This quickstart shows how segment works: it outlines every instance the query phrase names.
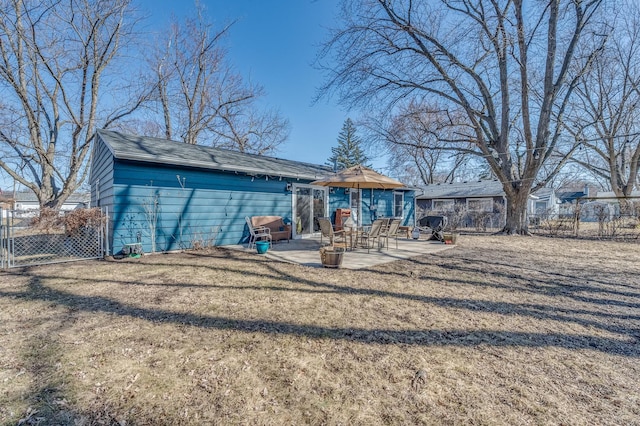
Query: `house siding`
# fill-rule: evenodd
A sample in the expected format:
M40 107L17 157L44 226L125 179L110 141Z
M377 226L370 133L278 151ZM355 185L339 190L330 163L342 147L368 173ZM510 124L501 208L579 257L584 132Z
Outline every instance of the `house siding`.
M350 204L350 195L344 193L344 188L335 188L334 193L329 192L329 217L332 223L335 223L335 217L336 209L341 208L349 208Z
M118 253L125 244L141 242L145 252L152 252L155 238L155 251L167 251L191 248L198 242L208 245L236 245L248 241L249 233L244 216L274 215L283 217L285 223L293 223L292 191L287 191L287 184L297 183L308 184L312 179L278 177L272 178L252 176L240 171L217 170L168 162L163 165L161 157L154 157L154 161L128 158L114 157L113 147L98 135L93 154L90 177L92 206L97 206L109 210L109 244L112 253ZM373 196L380 215L391 216L393 212L393 190L375 190ZM335 188L328 201L330 217L335 220L335 209L349 207L349 194L345 194L343 188ZM413 190L405 193L405 223L414 224ZM370 223L369 204L372 190L362 190L364 224ZM121 150L136 150L136 143L130 147L119 140ZM301 163L307 170L313 165ZM170 151L175 158L178 151ZM152 217L156 213L155 227Z
M124 244L137 242L139 237L146 252L152 251L151 234L152 222L150 213L155 209L158 218L156 224L156 251L167 251L192 247L194 242L205 240L208 244L223 245L240 244L249 237L244 216L267 215L279 215L290 224L292 215L291 193L285 191L286 181L258 179L249 176L188 169L181 167L150 165L116 160L115 167L113 218L113 239L116 250Z
M360 224L366 226L371 224L377 217L392 217L394 213L393 210L393 196L394 192L403 192L404 196L403 215L402 226L413 226L415 223L415 202L414 204L415 191L411 190L398 191L389 189L385 190L369 189L363 189L361 192L361 204L362 216L359 220ZM350 195L344 193L344 188L335 188L334 193L329 196L330 199L329 206L330 219L335 223L335 211L339 208L349 208L350 202ZM371 202L372 196L373 191L373 203ZM375 209L371 210L372 205Z
M89 178L91 191L91 207L99 207L105 210L112 211L113 205L113 184L114 174L113 165L114 161L111 153L107 147L100 139L99 134L97 142L94 146L92 165Z

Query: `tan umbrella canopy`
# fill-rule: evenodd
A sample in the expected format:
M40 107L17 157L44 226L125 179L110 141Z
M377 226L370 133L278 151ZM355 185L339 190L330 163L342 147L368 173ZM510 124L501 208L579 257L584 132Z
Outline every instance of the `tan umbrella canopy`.
M387 176L381 174L371 169L361 165L356 165L333 174L321 179L311 182L312 185L349 188L364 189L391 189L405 186L404 184Z
M381 174L371 169L361 165L357 165L312 182L311 185L361 189L391 189L405 186L404 184L387 176ZM361 224L359 216L357 219L357 225Z

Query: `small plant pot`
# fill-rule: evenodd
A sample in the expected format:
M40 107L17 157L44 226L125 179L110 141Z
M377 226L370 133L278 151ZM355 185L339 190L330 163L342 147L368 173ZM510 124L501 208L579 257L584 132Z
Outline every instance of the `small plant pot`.
M457 239L458 235L457 233L444 233L443 236L445 245L446 244L456 244Z
M269 246L269 242L267 241L258 241L255 243L256 249L258 254L265 254L268 250Z
M132 258L140 258L143 253L142 244L140 243L133 243L129 244L125 244L122 250L122 254L125 256Z
M321 264L322 262L323 267L332 268L338 268L341 266L344 254L344 249L338 248L330 248L324 247L320 249Z

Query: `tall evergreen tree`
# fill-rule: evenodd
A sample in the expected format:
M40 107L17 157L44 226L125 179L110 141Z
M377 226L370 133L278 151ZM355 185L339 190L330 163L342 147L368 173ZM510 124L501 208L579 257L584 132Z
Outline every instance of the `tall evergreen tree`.
M361 140L356 134L357 130L352 120L348 117L344 123L337 139L339 146L331 148L332 155L328 160L326 164L339 170L345 169L360 164L370 166L368 163L369 159L361 147Z

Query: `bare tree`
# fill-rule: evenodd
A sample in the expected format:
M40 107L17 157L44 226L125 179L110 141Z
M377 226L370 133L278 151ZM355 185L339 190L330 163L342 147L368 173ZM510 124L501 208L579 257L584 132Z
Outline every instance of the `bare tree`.
M386 149L389 155L389 165L394 171L403 170L404 180L416 185L425 185L443 182L453 182L457 176L465 174L465 168L469 162L469 155L450 145L447 141L455 137L457 127L455 123L459 119L441 108L425 106L411 101L405 106L401 106L388 122L382 118L369 119L369 129L373 131L379 141ZM457 146L466 145L467 149L473 148L472 143L468 142ZM412 180L411 175L416 176Z
M161 112L159 120L164 128L164 137L168 139L179 139L189 144L206 143L243 152L263 153L273 151L288 138L288 123L276 110L260 111L256 103L265 93L260 86L245 83L241 76L233 70L227 60L222 41L229 31L232 24L218 30L205 20L203 6L198 6L194 17L188 18L182 23L174 21L165 37L156 45L156 51L150 62L157 103Z
M126 100L117 97L121 93L115 78L108 77L107 71L133 33L133 21L129 18L130 0L65 0L0 0L0 84L2 88L4 106L0 110L0 168L11 177L34 192L42 206L58 208L75 189L85 180L92 137L99 121L103 128L128 115L139 106L144 98L132 95L133 88L129 86ZM108 100L100 100L104 94L103 85L106 78L111 85Z
M581 144L581 148L573 158L576 163L584 167L596 177L607 181L612 191L619 197L629 197L633 189L638 187L638 172L640 164L640 8L636 2L619 1L617 5L619 14L611 23L614 32L613 36L609 38L607 48L596 57L591 71L583 76L576 90L577 98L567 118L567 129Z
M278 111L274 109L260 110L256 104L257 98L263 96L262 88L254 87L255 97L243 103L225 104L219 118L210 129L213 137L212 144L217 147L257 154L264 154L276 152L280 145L285 142L288 137L290 128L288 120L282 117Z
M414 98L423 103L437 102L464 116L466 128L451 144L473 142L474 148L459 147L460 151L483 158L503 185L507 200L505 233L528 233L527 204L530 191L545 184L549 176L539 177L538 172L556 150L561 134L561 121L580 74L589 66L593 52L583 49L582 38L595 22L594 15L604 0L552 0L526 3L521 0L439 0L418 2L409 0L343 0L343 26L334 32L320 57L330 62L325 67L329 74L321 94L337 93L346 105L392 110L401 99ZM550 173L556 173L564 163L565 157Z

